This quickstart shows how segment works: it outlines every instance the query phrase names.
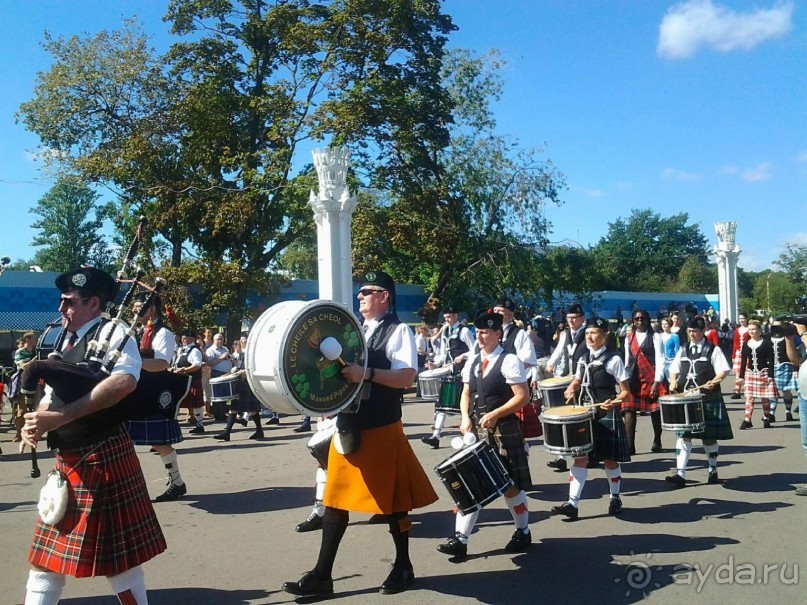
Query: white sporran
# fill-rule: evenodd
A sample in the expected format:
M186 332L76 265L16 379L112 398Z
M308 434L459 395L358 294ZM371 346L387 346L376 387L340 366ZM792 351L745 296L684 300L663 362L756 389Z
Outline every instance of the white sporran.
M50 525L58 524L63 518L65 514L68 502L69 495L68 488L68 480L65 474L58 470L53 470L48 475L45 484L41 490L38 504L37 506L40 517L43 523Z

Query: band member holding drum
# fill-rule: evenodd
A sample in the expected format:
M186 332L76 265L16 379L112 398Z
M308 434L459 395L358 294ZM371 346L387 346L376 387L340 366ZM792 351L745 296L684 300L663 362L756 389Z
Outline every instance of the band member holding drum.
M566 315L567 329L560 334L558 341L546 365L547 372L557 377L572 375L576 372L578 360L585 351L585 340L584 315L582 306L578 303L573 303L567 308ZM567 471L567 461L560 456L546 463L548 467L561 471Z
M705 426L704 431L698 433L686 432L679 434L676 446L677 460L677 472L664 479L676 487L685 487L686 468L692 451L692 436L701 438L709 465L708 484L718 484L717 460L719 447L717 441L734 439L719 384L728 374L731 368L721 350L704 339L705 321L700 317L694 317L686 331L690 341L688 345L682 346L670 367L670 391L685 391L691 388L699 390L703 397L702 404Z
M155 498L155 502L160 502L177 500L187 493L187 487L179 471L177 453L172 444L183 441L180 425L175 416L168 417L158 412L141 419L127 421L127 429L132 440L137 445L151 445L160 457L168 474L168 487L165 492ZM142 360L142 371L162 372L168 369L170 361L173 357L175 340L174 335L163 323L161 299L157 296L143 316L144 326L138 335L139 347ZM132 311L139 315L147 296L145 292L138 295Z
M205 432L204 422L205 404L204 395L203 374L204 356L196 341L196 334L192 331L185 331L181 338L181 347L176 358L173 371L178 374L190 375L192 379L189 393L181 405L189 409L195 420L195 427L188 432L192 434L201 434Z
M358 293L359 311L364 318L368 363L366 371L358 364L346 364L341 373L351 383L366 383L358 410L338 413L336 433L329 451L328 476L324 498L325 509L320 550L316 566L298 581L284 583L283 590L297 596L325 596L333 593L332 570L340 542L348 525L350 511L386 515L396 551L392 570L379 589L383 595L405 591L415 579L409 552L409 511L436 502L437 496L406 438L401 420L402 392L413 383L417 364L414 335L407 325L400 322L395 311L395 283L387 273L376 271L365 274Z
M514 484L504 492L505 501L517 527L504 549L508 552L520 552L526 550L532 541L528 525L528 502L525 491L533 488L524 441L515 412L528 403L527 373L517 355L506 353L499 343L501 337L503 316L488 310L479 314L474 321L480 352L474 355L463 371L463 384L460 431L464 434L475 431L475 426L484 431L488 441L501 458ZM439 552L456 557L467 557L467 544L479 515L478 510L467 515L457 511L455 519L455 536L436 548Z
M658 398L666 394L666 388L663 383L664 361L662 338L651 329L649 312L638 308L632 315L634 329L625 336L625 366L630 376L628 397L622 404L621 409L630 446L630 455L635 455L635 437L637 421L637 414L650 415L654 436L650 452L658 452L662 450L661 441L662 426Z
M100 381L89 393L73 401L61 401L53 397L49 387L36 412L26 413L22 436L24 444L35 447L46 432L48 445L56 451L56 468L66 475L70 487L66 512L61 520L51 525L38 520L28 558L32 566L26 588L25 604L56 604L59 600L68 574L77 577L106 576L121 603L145 604L147 600L142 564L165 550L166 543L148 495L146 483L132 443L113 407L136 388L141 369L141 360L135 340L128 339L109 376ZM63 340L62 359L70 364L81 361L107 301L115 290L115 282L106 272L92 268L82 268L58 275L55 284L62 294L59 306L63 328L70 337ZM110 352L123 340L123 331L111 324L101 333L102 339L111 333Z
M760 322L751 319L748 323L748 338L742 347L739 377L742 381L746 399L744 419L740 425L740 431L754 427L751 422L755 398L760 398L763 411L763 428L771 428L770 413L770 403L772 399L776 400L776 392L773 380L774 356L773 346L769 338L763 336Z
M449 305L443 310L445 323L441 331L440 346L436 348L434 363L435 367L452 366L453 375L461 372L474 346L474 338L469 328L461 324L458 318L458 310L454 305ZM433 432L431 436L422 438L422 442L436 449L439 447L439 441L446 418L446 412L436 411L434 417Z
M593 459L604 459L605 474L609 481L610 495L608 513L612 515L620 514L623 508L620 496L621 476L620 462L630 462L629 444L619 407L629 394L628 387L629 375L620 356L615 352L606 350L606 339L608 332L608 321L602 318L594 318L587 321L585 333L586 350L578 361L575 377L565 393L568 400L580 392L579 401L581 405L598 404L595 410ZM588 473L586 456L576 457L570 471L568 500L550 511L554 515L563 515L572 520L576 520L579 514L578 507Z
M245 361L245 355L241 354L236 360L232 372L239 375L238 390L238 399L229 401L229 407L227 421L224 431L215 436L216 440L230 441L230 433L240 414L243 420L243 426L247 425L246 416L251 417L257 429L249 438L255 440L264 438L260 415L261 407L259 402L252 392L246 378ZM246 350L248 332L241 332L240 341L242 350Z

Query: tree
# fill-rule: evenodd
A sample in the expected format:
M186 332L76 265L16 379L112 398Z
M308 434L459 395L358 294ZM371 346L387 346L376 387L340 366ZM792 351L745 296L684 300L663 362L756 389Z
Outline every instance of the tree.
M598 270L605 278L608 289L631 291L673 291L682 265L690 258L705 267L708 259L707 240L697 225L687 225L689 218L687 212L664 218L651 210L634 210L627 220L620 218L609 224L608 232L595 246L594 255Z
M797 299L802 291L798 285L791 280L789 275L781 272L766 271L759 274L754 283L753 294L754 309L763 310L767 315L785 312L800 311L797 304Z
M306 195L316 182L310 171L295 172L297 146L316 140L351 145L364 167L367 183L400 188L403 174L433 175L437 169L427 151L446 145L451 103L438 78L444 43L453 26L436 0L403 3L362 0L255 2L248 0L171 0L166 17L179 40L163 57L154 57L146 39L131 22L120 31L67 40L47 38L45 46L55 59L50 71L39 74L34 99L21 105L20 116L28 128L39 135L54 160L81 173L85 178L119 188L121 200L149 216L151 228L168 243L162 271L178 284L201 284L209 315L225 309L230 329L238 331L245 302L252 293L265 293L277 284L271 273L282 251L314 226Z
M98 233L103 225L103 219L97 213L96 202L99 196L77 178L64 176L60 178L57 182L37 203L29 212L42 217L31 225L41 231L32 241L33 246L44 247L36 252L32 264L38 265L45 271L63 272L87 264L101 268L109 268L110 256L103 237Z
M774 263L785 271L793 282L801 287L802 294L807 290L807 245L792 243L788 243L785 250Z
M694 257L688 257L679 270L675 290L679 292L687 292L707 294L717 292L719 287L718 280L717 269L715 265L704 265L701 261Z

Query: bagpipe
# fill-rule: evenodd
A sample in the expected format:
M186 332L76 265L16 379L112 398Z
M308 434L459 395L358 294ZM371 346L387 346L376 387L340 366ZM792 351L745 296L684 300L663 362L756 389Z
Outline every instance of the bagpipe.
M26 366L21 379L21 388L28 411L34 411L37 387L41 379L51 388L55 397L68 405L91 392L101 381L110 376L128 341L136 334L139 325L166 283L162 278L156 278L154 288L140 282L145 272L137 267L134 279L128 280L128 273L133 265L145 219L141 217L137 230L123 263L92 339L88 343L83 360L77 364L62 361L61 351L67 331L63 329L47 359L34 360ZM136 389L112 407L120 421L140 419L158 413L167 418L174 418L179 404L189 391L191 378L167 371L151 372L143 370L140 375ZM134 313L130 325L124 319L124 315L140 287L149 292L139 311ZM116 305L116 300L124 283L131 284L117 308L115 316L111 317ZM36 451L32 450L32 477L39 476L36 460ZM122 329L123 334L114 350L109 351L114 335Z

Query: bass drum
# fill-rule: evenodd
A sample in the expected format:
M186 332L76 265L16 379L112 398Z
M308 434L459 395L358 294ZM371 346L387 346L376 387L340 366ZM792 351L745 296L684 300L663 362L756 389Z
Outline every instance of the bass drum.
M323 340L330 337L338 341L342 348L341 360L347 363L354 363L366 368L366 347L361 326L350 311L334 301L316 300L312 301L284 301L269 308L258 318L248 336L245 358L245 367L248 383L257 399L268 408L279 413L300 414L314 417L334 415L351 404L361 390L363 384L347 382L342 376L340 364L324 357L319 347Z

